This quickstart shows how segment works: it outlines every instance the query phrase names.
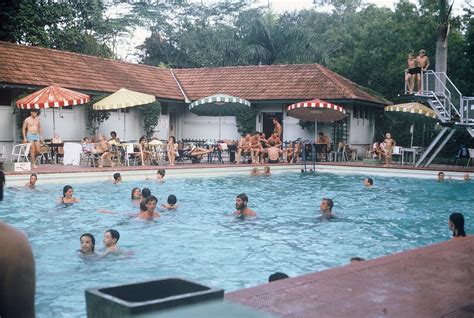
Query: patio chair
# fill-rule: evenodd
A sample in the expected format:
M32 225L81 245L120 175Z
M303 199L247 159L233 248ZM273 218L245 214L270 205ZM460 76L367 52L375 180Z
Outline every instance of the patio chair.
M461 145L459 149L455 152L454 156L449 158L447 165L449 166L451 162L452 159L454 159L454 163L453 164L454 166L458 165L462 166L463 164L463 160L464 158L469 162L468 158L470 158L470 154L467 147L465 145Z
M3 145L1 146L0 147L0 162L5 161L6 157L6 153L5 146Z
M469 154L469 158L467 164L468 167L469 165L471 162L471 161L474 157L474 149L470 148L468 150Z
M13 147L11 154L11 160L9 161L13 162L15 161L18 162L23 162L21 161L29 162L29 155L31 144L29 143L24 143L22 144L18 144Z
M402 153L402 148L404 148L400 146L396 146L393 148L392 157L392 161L395 156L399 156L400 157L400 161L401 163Z

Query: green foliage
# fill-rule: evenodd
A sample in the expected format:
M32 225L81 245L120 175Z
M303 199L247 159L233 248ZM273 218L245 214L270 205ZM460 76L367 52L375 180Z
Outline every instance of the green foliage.
M91 97L90 102L84 105L86 112L87 119L86 122L86 126L88 130L92 136L97 137L96 133L102 123L107 120L110 116L110 112L105 110L93 110L93 104L106 97L108 95L100 95L98 96Z
M314 131L315 127L315 123L313 122L301 120L298 121L298 126L302 129L306 129L312 131Z
M255 120L257 113L257 109L256 111L255 107L251 106L252 107L248 108L244 111L243 111L236 115L236 123L238 131L243 137L245 134L254 132L256 128L256 120Z
M138 108L143 118L144 124L144 130L147 137L147 138L151 138L153 135L154 130L158 123L160 117L161 111L161 105L158 101L156 102L144 105L138 106Z

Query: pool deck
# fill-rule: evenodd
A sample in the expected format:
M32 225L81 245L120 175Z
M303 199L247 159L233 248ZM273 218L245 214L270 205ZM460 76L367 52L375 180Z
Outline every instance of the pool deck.
M256 287L225 293L225 299L280 317L306 317L310 318L329 317L415 317L474 318L474 235L461 239L457 239L383 257L297 277L278 281Z

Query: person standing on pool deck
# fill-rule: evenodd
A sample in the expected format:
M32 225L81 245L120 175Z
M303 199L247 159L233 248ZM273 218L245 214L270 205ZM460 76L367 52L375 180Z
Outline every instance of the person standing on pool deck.
M276 133L281 140L282 131L282 127L277 118L275 116L272 120L272 121L274 125L274 129L273 133Z
M256 212L249 208L248 207L248 196L244 193L240 193L242 194L237 195L235 204L237 209L234 213L234 215L238 216L243 217L247 216L252 217L256 216Z
M29 317L35 317L35 264L32 252L31 247L25 234L5 223L0 222L0 243L2 247L0 249L0 262L1 266L0 275L0 316L7 318L12 317L16 318Z
M331 219L336 217L332 211L334 204L333 200L328 198L323 198L320 205L320 209L321 213L322 213L321 218L327 219Z
M35 109L30 110L30 116L24 120L22 130L23 139L23 143L29 143L31 144L30 148L32 168L36 168L36 154L40 154L40 143L42 131L39 116L38 118L39 112Z
M156 217L160 217L159 213L155 211L157 204L157 199L155 196L151 195L146 198L145 202L146 210L139 213L137 217L141 219L152 220Z
M396 143L392 138L390 133L386 133L386 137L384 141L385 145L385 154L386 162L385 166L391 166L392 164L392 158L393 150L396 144Z

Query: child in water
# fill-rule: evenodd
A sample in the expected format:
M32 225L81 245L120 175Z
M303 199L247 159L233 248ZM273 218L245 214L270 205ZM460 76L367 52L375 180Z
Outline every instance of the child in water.
M89 233L85 233L80 236L80 250L77 251L82 255L80 256L93 256L97 255L95 252L95 239L93 235Z

